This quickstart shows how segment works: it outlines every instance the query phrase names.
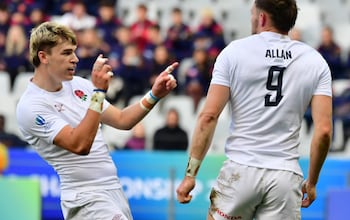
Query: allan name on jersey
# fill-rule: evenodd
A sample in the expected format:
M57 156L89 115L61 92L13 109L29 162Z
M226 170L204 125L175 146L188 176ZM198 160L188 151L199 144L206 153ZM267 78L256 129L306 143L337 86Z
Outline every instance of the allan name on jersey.
M270 49L266 50L266 52L265 57L268 58L273 58L288 59L292 59L292 55L291 51L287 50L273 49Z

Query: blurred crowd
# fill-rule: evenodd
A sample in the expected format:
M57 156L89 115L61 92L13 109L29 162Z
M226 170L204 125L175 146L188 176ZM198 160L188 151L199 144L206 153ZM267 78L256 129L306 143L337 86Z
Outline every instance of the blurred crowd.
M99 53L109 58L109 63L112 67L115 74L115 78L108 93L108 98L113 104L121 101L123 105L127 105L133 96L143 94L152 84L156 75L174 61L182 62L186 59L187 67L182 72L176 71L174 74L180 84L174 93L191 95L196 103L205 95L208 88L213 61L218 54L226 45L223 34L223 28L215 21L213 13L209 10L203 10L201 21L196 28L188 26L182 17L182 12L180 8L173 8L170 28L164 31L156 21L149 19L147 5L141 4L135 8L135 21L130 25L125 25L120 17L116 13L116 1L111 0L91 1L72 1L68 0L52 1L43 0L39 1L27 0L23 1L8 0L0 3L0 69L10 73L12 86L19 72L29 72L33 70L28 61L28 41L31 29L42 22L50 20L65 24L73 29L76 33L78 40L77 54L79 61L76 74L85 77L89 77L92 65Z
M168 27L163 28L157 20L149 19L147 1L136 6L134 21L127 26L122 17L117 14L118 1L114 0L3 0L0 4L0 70L8 73L11 77L11 88L17 75L22 72L32 72L33 69L28 60L28 43L31 30L40 23L47 21L54 21L65 24L74 30L78 39L78 47L76 52L79 60L76 74L88 78L94 61L100 53L109 58L109 63L112 67L115 74L106 98L113 104L128 105L132 97L143 94L151 86L156 75L174 61L180 62L180 67L173 73L178 82L178 86L174 93L187 95L192 98L196 109L200 101L206 94L210 81L214 61L219 52L229 43L224 37L224 28L215 18L214 12L208 8L201 9L201 18L196 26L190 26L188 21L184 20L181 8L172 8ZM334 80L350 79L350 56L339 47L333 36L332 27L328 26L323 28L320 41L317 49L326 60L330 66ZM343 106L350 102L350 92L344 92L340 98L335 100L335 106L342 106L340 110L334 111L341 117L346 118L349 111ZM302 34L294 29L290 34L293 39L302 40Z

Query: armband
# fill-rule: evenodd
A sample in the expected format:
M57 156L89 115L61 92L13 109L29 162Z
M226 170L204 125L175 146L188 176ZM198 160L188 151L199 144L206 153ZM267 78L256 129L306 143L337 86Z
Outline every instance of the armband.
M141 99L139 103L141 108L147 112L149 112L160 99L161 98L158 98L152 94L152 91L148 91L150 92L147 92L143 98Z
M197 174L201 164L202 160L199 160L192 157L190 157L188 163L186 170L186 174L184 175L191 177L196 177Z
M94 89L94 93L92 95L90 104L89 109L90 109L99 113L102 113L103 107L103 102L105 98L105 92L96 89L96 92Z
M94 89L93 92L100 92L107 93L107 90L101 89Z

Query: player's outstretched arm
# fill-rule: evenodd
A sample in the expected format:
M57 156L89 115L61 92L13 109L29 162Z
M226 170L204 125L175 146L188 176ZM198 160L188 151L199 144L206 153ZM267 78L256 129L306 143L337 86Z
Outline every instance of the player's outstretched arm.
M149 111L156 105L159 100L167 95L177 86L177 82L175 78L170 74L174 69L178 67L178 62L175 62L169 66L161 73L157 77L150 91L147 92L144 97L140 99L139 103L132 104L123 109L119 109L115 106L111 105L106 109L102 115L101 119L102 123L104 123L118 129L126 130L130 129L146 116Z

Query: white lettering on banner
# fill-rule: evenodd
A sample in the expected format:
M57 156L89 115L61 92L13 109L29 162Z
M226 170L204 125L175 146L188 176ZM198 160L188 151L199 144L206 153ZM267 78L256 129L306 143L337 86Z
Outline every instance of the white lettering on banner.
M144 198L150 200L167 200L171 198L171 180L162 178L152 178L143 179L138 177L134 178L126 177L120 177L120 180L123 186L124 191L126 196L130 199L139 199ZM193 200L199 194L203 192L203 184L201 180L197 180L195 189L193 191ZM176 180L174 184L175 188L180 184L181 180ZM176 189L172 189L174 194Z
M38 175L34 174L29 177L38 178L40 182L41 192L42 196L47 197L45 196L56 197L60 197L60 185L58 177L54 175Z
M137 177L133 178L124 176L120 178L126 196L130 199L138 199L157 200L155 201L163 200L167 200L171 198L171 180L157 177L153 178L143 178ZM31 174L26 177L37 179L41 182L40 183L41 193L42 197L47 197L60 198L60 185L58 176L54 175L47 175ZM213 184L215 180L208 180L205 184L202 180L197 180L195 189L192 192L193 200L202 193L206 193L205 198L209 198L210 191ZM181 179L177 179L173 185L173 195L176 195L176 190L177 186L181 183ZM19 177L23 177L23 175L10 174L8 177L13 178Z

